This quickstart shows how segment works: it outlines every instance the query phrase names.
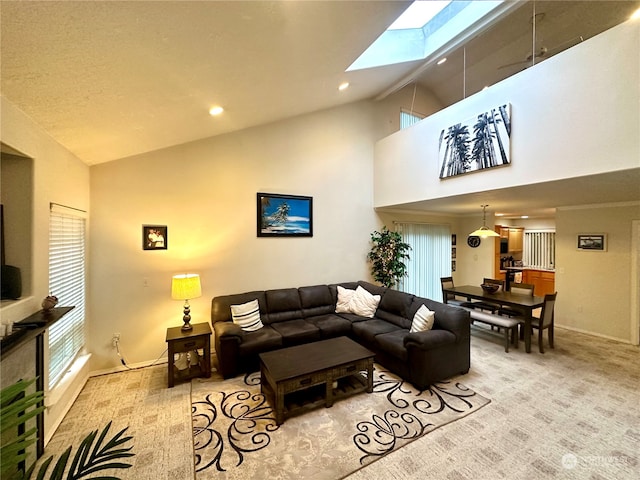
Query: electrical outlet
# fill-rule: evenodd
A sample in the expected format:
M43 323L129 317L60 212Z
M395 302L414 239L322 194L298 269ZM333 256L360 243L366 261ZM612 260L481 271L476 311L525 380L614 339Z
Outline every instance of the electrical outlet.
M120 340L120 333L114 333L112 339L112 345L115 349L118 345Z

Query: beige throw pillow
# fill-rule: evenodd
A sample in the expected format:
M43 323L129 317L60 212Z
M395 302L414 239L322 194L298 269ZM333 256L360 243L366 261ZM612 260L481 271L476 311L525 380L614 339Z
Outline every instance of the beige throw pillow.
M356 291L339 286L337 286L337 302L335 312L338 313L352 313L350 307L350 303Z
M358 286L352 298L349 306L352 312L352 313L369 318L373 317L376 311L381 298L381 295L373 295L361 286Z
M421 305L414 316L411 328L409 333L431 330L434 322L435 312L429 310L425 305Z

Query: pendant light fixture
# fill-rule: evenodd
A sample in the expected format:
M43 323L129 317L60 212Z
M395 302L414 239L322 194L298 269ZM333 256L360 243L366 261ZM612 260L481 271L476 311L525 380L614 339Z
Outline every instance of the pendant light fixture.
M501 235L490 229L486 225L486 208L490 205L480 205L483 209L483 226L469 234L469 236L477 236L482 238L493 237L498 237Z

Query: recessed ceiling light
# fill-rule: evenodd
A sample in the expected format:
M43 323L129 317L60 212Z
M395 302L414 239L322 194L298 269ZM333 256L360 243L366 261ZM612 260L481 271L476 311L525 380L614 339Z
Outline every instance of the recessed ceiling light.
M339 85L338 90L342 91L346 90L349 86L350 85L349 82L344 82Z
M221 115L220 114L224 111L223 107L219 106L214 106L209 110L209 114L213 116Z
M506 215L503 213L495 213L495 216L500 217Z
M631 15L630 19L635 20L640 19L640 8L639 8Z
M437 62L437 65L441 65L447 61L447 58L445 57L441 59Z
M519 218L526 219L530 217L527 215L523 215Z

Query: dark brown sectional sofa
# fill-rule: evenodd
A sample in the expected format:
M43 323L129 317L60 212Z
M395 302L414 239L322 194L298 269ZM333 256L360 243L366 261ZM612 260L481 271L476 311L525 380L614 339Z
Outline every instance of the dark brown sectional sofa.
M420 389L459 374L467 373L470 367L470 327L469 312L463 309L372 284L364 281L250 292L215 297L212 301L211 319L214 330L216 351L220 373L227 379L243 372L259 369L258 353L333 337L347 336L376 353L375 361L409 381ZM354 291L359 285L373 295L382 295L373 319L349 313L336 313L337 285ZM243 304L258 299L263 328L252 332L244 331L232 321L231 305ZM428 331L410 333L412 319L422 304L435 313L434 327Z

